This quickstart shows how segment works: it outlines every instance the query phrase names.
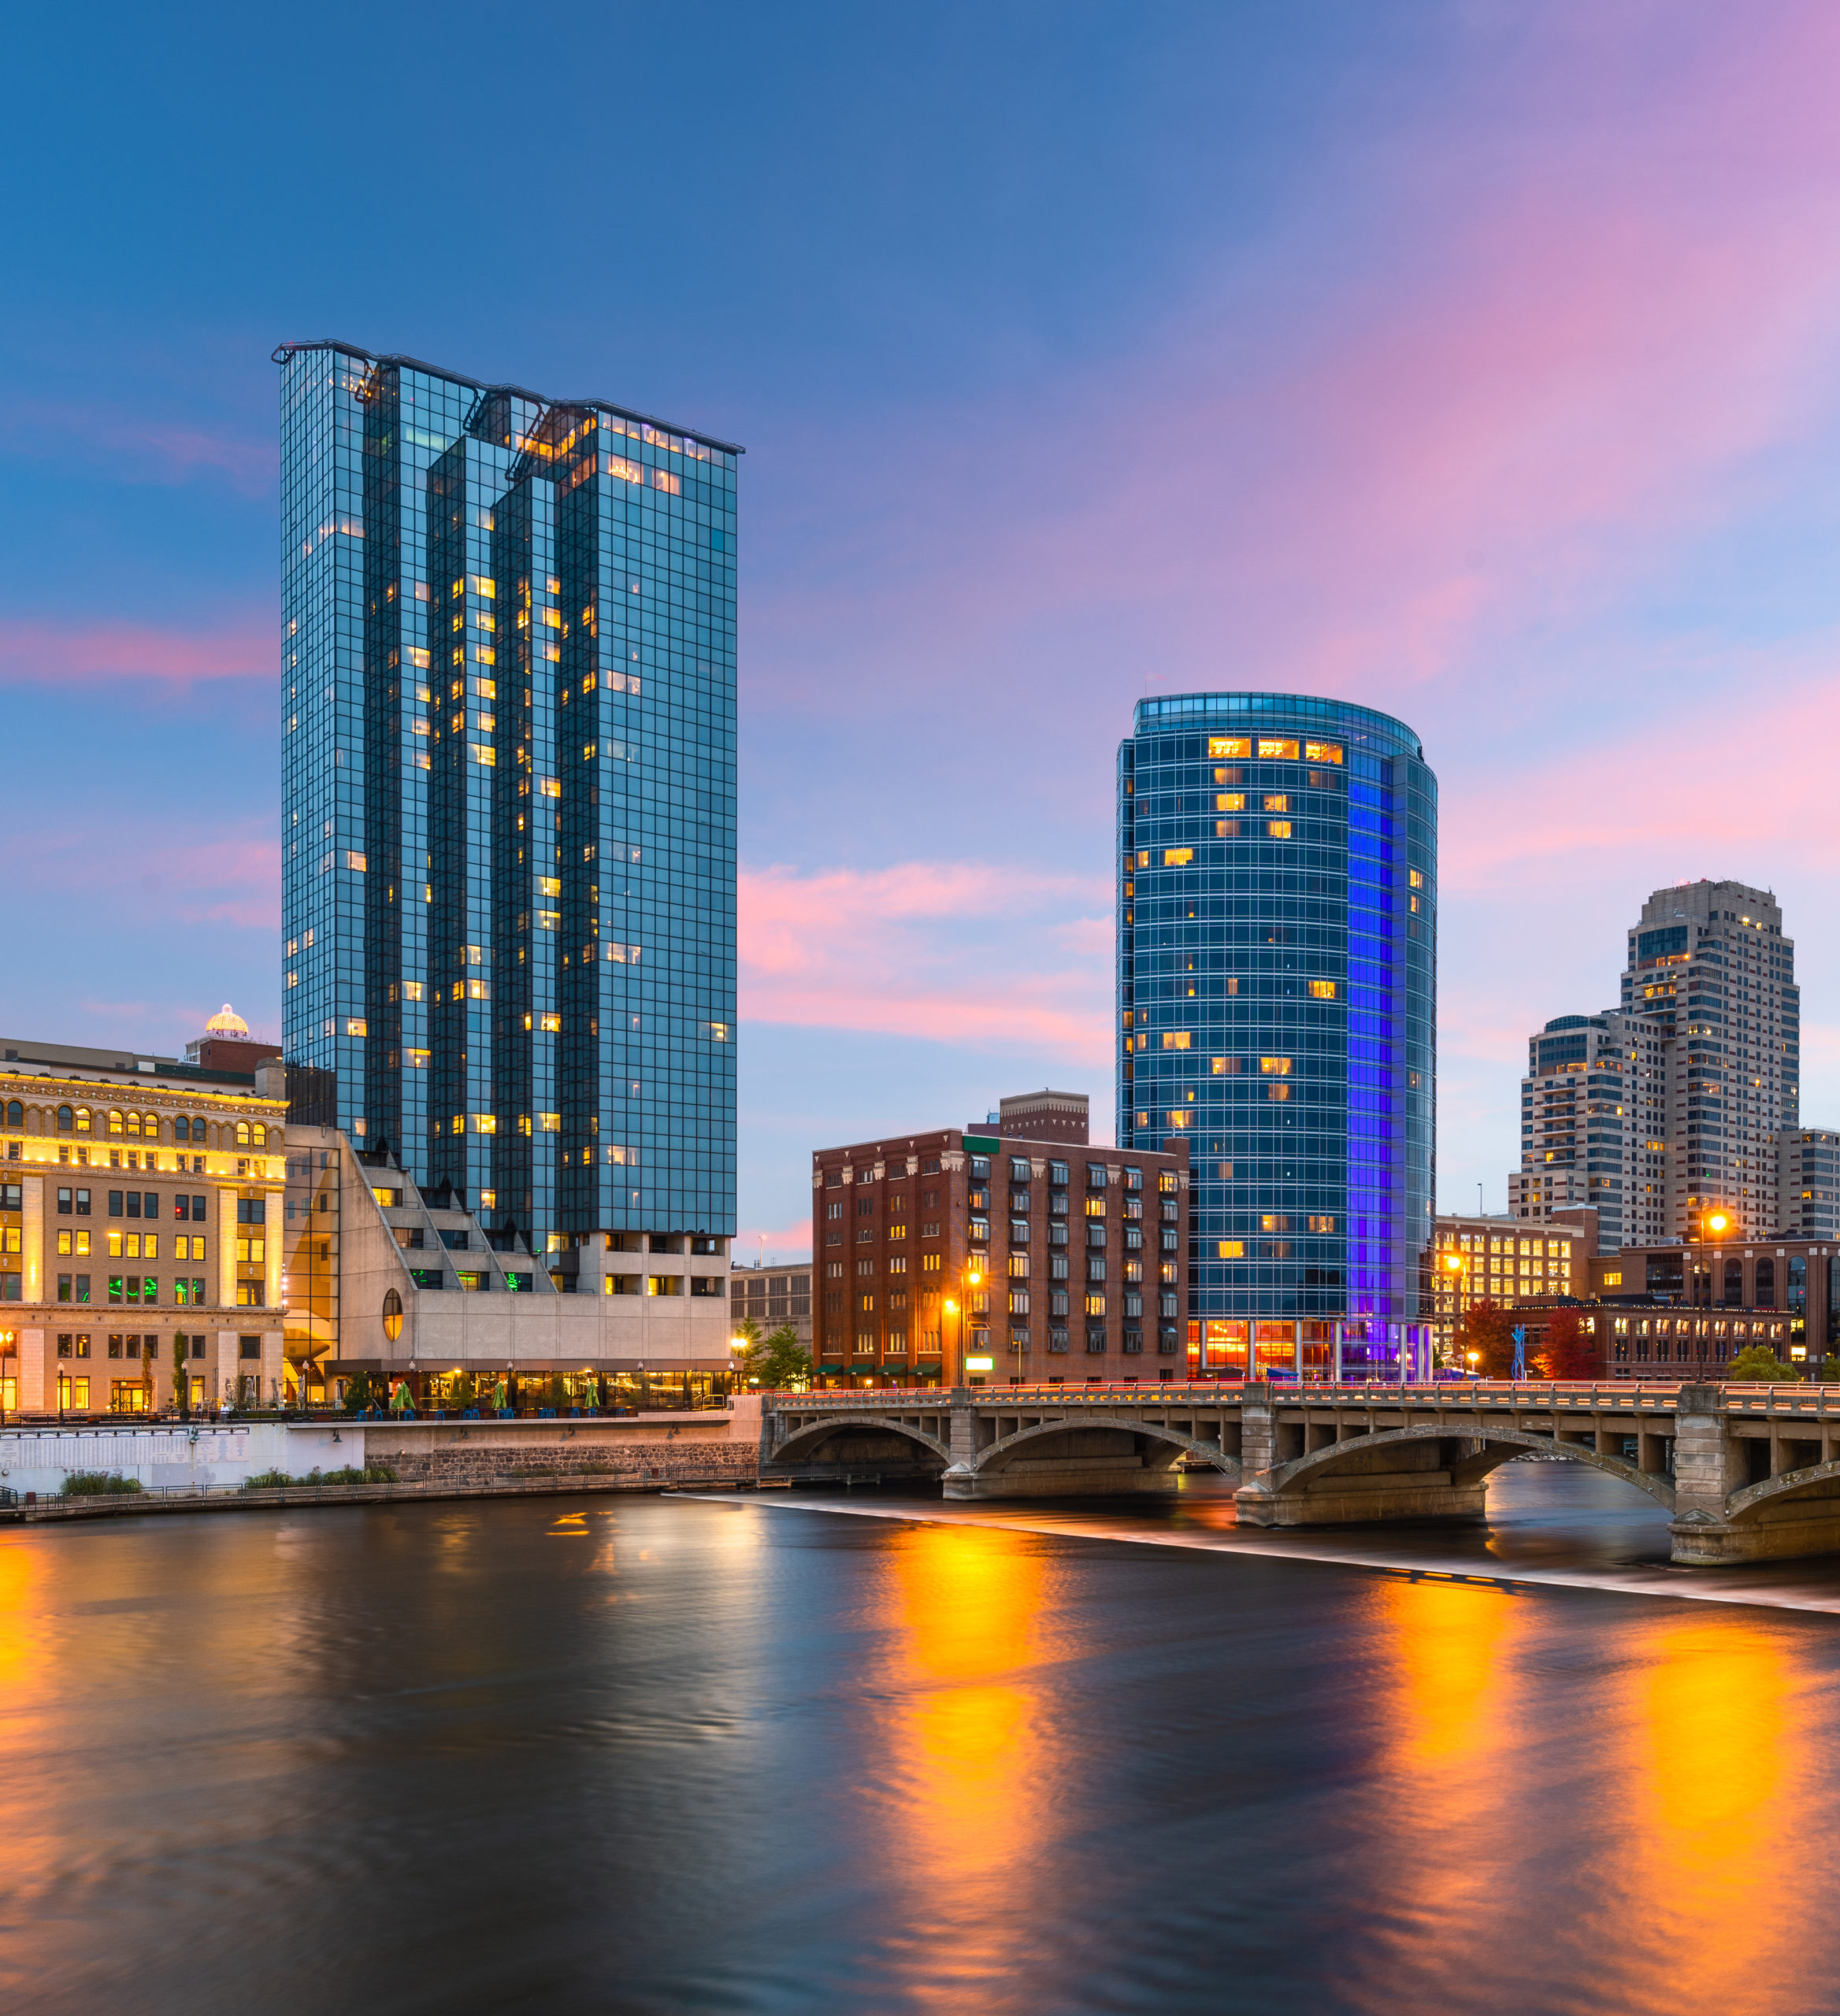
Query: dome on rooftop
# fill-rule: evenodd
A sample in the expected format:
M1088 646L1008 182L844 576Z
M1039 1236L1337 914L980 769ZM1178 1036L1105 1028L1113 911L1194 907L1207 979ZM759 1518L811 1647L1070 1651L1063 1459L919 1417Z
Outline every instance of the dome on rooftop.
M206 1034L245 1036L250 1033L246 1021L234 1012L230 1004L226 1002L219 1013L210 1018L206 1025Z

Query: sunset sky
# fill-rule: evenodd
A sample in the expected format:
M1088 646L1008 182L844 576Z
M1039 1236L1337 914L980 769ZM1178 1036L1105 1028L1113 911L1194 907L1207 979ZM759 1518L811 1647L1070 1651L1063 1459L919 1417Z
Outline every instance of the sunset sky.
M813 1145L979 1116L1004 1091L1087 1089L1110 1138L1113 753L1144 691L1268 687L1358 699L1412 724L1442 784L1439 1201L1503 1209L1527 1032L1549 1017L1613 1002L1624 928L1653 886L1708 875L1774 888L1800 951L1806 1121L1840 1125L1840 951L1832 774L1840 566L1840 8L1769 2L981 5L391 7L353 16L195 7L41 10L12 24L0 327L0 740L6 898L0 1025L12 1036L176 1047L228 999L262 1032L279 1029L276 342L329 335L561 395L600 395L740 443L740 1252L804 1249Z

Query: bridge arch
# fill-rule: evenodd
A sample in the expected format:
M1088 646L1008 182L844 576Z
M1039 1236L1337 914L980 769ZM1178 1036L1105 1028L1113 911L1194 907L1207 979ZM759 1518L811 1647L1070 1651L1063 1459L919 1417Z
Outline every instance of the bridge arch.
M1482 1423L1418 1425L1345 1439L1271 1469L1263 1480L1274 1496L1300 1492L1316 1479L1333 1476L1348 1459L1386 1447L1434 1440L1449 1440L1474 1445L1470 1451L1452 1466L1453 1481L1467 1484L1478 1484L1495 1469L1529 1450L1552 1454L1598 1469L1635 1487L1671 1512L1675 1508L1675 1488L1668 1477L1645 1473L1625 1461L1556 1438Z
M997 1473L1007 1467L1011 1458L1029 1445L1048 1440L1098 1430L1122 1432L1164 1446L1156 1451L1156 1466L1166 1469L1185 1453L1202 1458L1224 1474L1237 1478L1241 1475L1241 1462L1219 1447L1154 1421L1126 1417L1082 1414L1044 1420L1003 1437L979 1451L970 1468L976 1473Z
M1840 1498L1840 1460L1830 1460L1780 1474L1735 1492L1728 1499L1726 1510L1727 1518L1734 1522L1760 1514L1764 1508L1790 1499Z
M789 1462L818 1460L824 1445L837 1438L892 1435L905 1438L939 1461L942 1468L950 1462L949 1449L942 1440L892 1416L865 1412L829 1414L807 1422L791 1432L772 1450L766 1460L775 1466Z

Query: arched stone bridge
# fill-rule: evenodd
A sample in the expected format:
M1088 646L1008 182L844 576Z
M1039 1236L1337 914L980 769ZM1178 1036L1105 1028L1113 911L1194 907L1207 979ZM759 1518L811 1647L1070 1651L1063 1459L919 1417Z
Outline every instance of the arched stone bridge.
M762 1474L812 1477L862 1473L940 1480L948 1499L1070 1496L1173 1490L1185 1458L1233 1479L1240 1521L1267 1528L1393 1518L1481 1518L1489 1473L1530 1449L1580 1462L1622 1479L1670 1510L1674 1561L1695 1566L1840 1551L1840 1388L1597 1385L1274 1386L1255 1384L963 1388L767 1395L762 1404Z

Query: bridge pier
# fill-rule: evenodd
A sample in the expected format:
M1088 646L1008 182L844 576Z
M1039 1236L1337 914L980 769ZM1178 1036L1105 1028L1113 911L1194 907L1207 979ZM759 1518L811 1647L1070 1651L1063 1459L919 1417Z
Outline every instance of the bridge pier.
M1782 1436L1773 1421L1769 1437L1747 1440L1733 1433L1722 1388L1682 1385L1677 1397L1675 1469L1675 1516L1671 1525L1671 1560L1679 1565L1717 1566L1840 1551L1840 1464L1820 1460L1827 1446L1818 1433L1810 1444ZM1803 1466L1801 1459L1812 1454L1807 1486L1753 1506L1753 1451L1761 1484ZM1791 1437L1801 1425L1790 1421Z
M975 1465L955 1460L943 1479L943 1496L958 1501L1175 1492L1179 1485L1174 1464L1181 1451L1167 1443L1146 1443L1146 1439L1117 1427L1075 1427L1031 1443L1003 1460Z
M1466 1446L1456 1437L1403 1441L1352 1453L1333 1468L1284 1488L1276 1488L1267 1475L1243 1486L1234 1494L1237 1518L1242 1525L1271 1529L1399 1520L1482 1521L1486 1511L1486 1478L1479 1473L1465 1477L1463 1462Z

